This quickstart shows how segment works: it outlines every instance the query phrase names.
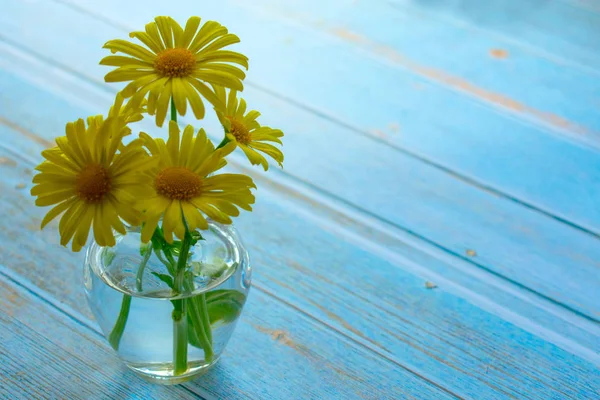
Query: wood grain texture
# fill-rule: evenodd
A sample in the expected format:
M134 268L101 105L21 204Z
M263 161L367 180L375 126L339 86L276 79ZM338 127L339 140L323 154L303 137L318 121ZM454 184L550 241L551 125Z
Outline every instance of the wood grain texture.
M388 360L397 368L403 367L440 383L462 397L471 398L484 394L490 398L509 396L521 397L532 391L538 393L531 398L589 398L600 381L598 368L577 358L549 343L477 308L456 296L445 293L445 286L434 292L425 288L423 279L402 271L407 267L405 262L394 265L361 249L354 244L340 239L338 229L329 232L313 222L323 217L309 219L261 181L261 195L254 213L238 221L258 267L255 274L259 289L300 309ZM60 270L35 265L34 248L51 248L56 242L56 233L50 230L31 236L32 245L19 241L25 247L16 257L28 256L30 260L21 259L20 265L26 265L26 277L74 307L82 308L81 293L63 293L47 282L51 275L69 279L77 287L79 260L66 250L57 248L53 259L68 256L75 260L61 264ZM4 230L12 237L28 237L22 226L29 226L34 230L42 215L42 209L26 209L21 222L12 217L15 228ZM297 327L292 317L284 323L274 324L266 317L261 324L251 321L275 338ZM69 107L58 99L38 91L34 96L41 106L53 107L46 99L51 100L57 112L62 109L72 112L87 112L74 106ZM15 190L10 199L2 208L7 215L15 215L14 206L27 201L27 193ZM2 174L8 190L27 180L26 175L20 178L9 173L23 163L17 159L12 167ZM32 144L28 138L14 137L15 152L23 152ZM598 330L595 334L581 335L582 341L597 349ZM57 129L50 119L39 119L35 123L52 131ZM335 367L339 369L349 361L338 356ZM262 304L256 310L262 316L269 315ZM266 358L265 363L275 363L279 355ZM244 336L245 348L256 339ZM247 359L232 348L232 357ZM586 378L579 380L571 379L582 371ZM421 262L430 263L439 261L421 258ZM549 323L567 324L553 319ZM27 85L20 83L24 93ZM11 263L10 258L0 262Z
M321 25L311 23L312 15L287 15L282 22L261 2L239 14L231 13L227 3L203 5L203 15L227 22L250 45L255 39L260 45L246 47L254 62L246 97L267 115L266 120L286 130L286 170L261 177L256 211L236 222L249 245L256 266L257 289L223 363L203 379L185 386L192 392L220 398L293 398L302 392L307 398L485 398L594 399L600 390L600 327L598 321L597 239L594 235L593 192L572 207L553 193L572 189L581 195L594 182L598 159L595 150L565 140L531 117L535 127L511 119L409 69L390 66L377 55L365 57L365 47L385 41L354 20L356 11L335 15L340 1L325 5ZM0 255L0 273L12 281L11 291L30 290L58 312L85 326L92 326L79 286L80 257L57 246L57 234L51 229L35 234L44 211L32 208L28 192L32 166L40 160L38 153L62 132L65 121L106 109L114 90L100 83L104 71L96 66L102 42L146 21L151 16L133 12L136 2L116 7L116 1L103 3L104 20L56 3L10 1L0 21L0 238L13 246ZM368 124L386 117L386 110L415 115L413 132L429 132L431 125L440 127L422 148L415 142L366 134ZM509 176L528 164L505 159L509 142L517 155L531 153L518 137L535 136L532 173L521 180ZM423 89L416 86L401 96L372 96L365 93L386 93L386 82L426 84L431 93L409 109L410 97ZM549 163L565 152L593 169L560 161L566 168L556 177L546 178ZM364 43L333 35L330 27L345 23L364 30ZM37 336L28 344L51 358L60 351ZM14 339L29 330L40 331L28 319L1 336ZM489 150L483 155L449 146L457 138ZM151 12L188 15L187 1ZM494 134L475 139L483 122L502 127ZM565 70L579 84L588 72ZM283 48L277 56L260 61L272 47ZM492 59L512 60L510 53L494 52ZM451 113L467 110L465 120L453 121ZM580 85L573 92L592 97L592 92ZM53 18L40 18L26 11L33 3L39 14ZM390 122L388 129L397 133L405 126ZM373 12L388 22L377 1ZM499 161L502 172L494 176L492 161ZM531 189L523 187L536 178L544 181ZM35 32L22 30L26 20L36 27ZM425 111L442 117L436 126ZM98 3L79 2L94 12ZM533 99L554 107L553 99ZM214 133L219 131L215 121L207 122ZM439 106L457 105L446 114ZM555 65L543 73L559 74ZM452 138L433 143L447 132ZM432 280L436 289L427 288L425 280ZM236 170L242 160L238 155L233 163ZM309 74L300 76L299 62ZM490 168L479 168L488 157ZM297 4L286 3L288 14ZM76 334L94 336L81 328ZM326 61L313 66L308 60Z
M589 136L600 139L596 133L600 125L592 108L570 101L570 94L575 94L584 105L597 101L597 94L600 86L597 82L598 74L570 67L514 45L506 46L496 38L484 34L474 35L468 26L455 26L428 16L425 10L432 7L414 5L410 10L398 9L384 1L356 2L349 0L334 0L322 5L315 0L283 2L272 0L259 0L260 4L267 10L359 47L369 55L452 90L457 91L478 102L488 106L572 136ZM482 14L491 14L492 9L511 8L515 1L492 1L478 6ZM519 24L518 18L510 18L505 14L507 28ZM320 10L310 15L303 10L316 10L318 5ZM531 28L525 27L523 36L527 36ZM483 25L483 21L473 21L474 26ZM477 8L477 3L471 2L471 8ZM468 9L470 1L465 1L464 6ZM570 19L579 27L576 19ZM587 34L592 37L589 26ZM400 91L404 86L398 85Z
M377 215L387 221L483 268L595 320L599 319L600 299L595 288L600 285L600 280L594 260L600 256L596 237L524 208L519 204L480 190L448 173L377 141L357 135L346 127L327 120L249 87L244 96L258 109L271 111L266 116L270 124L281 127L288 133L286 152L286 173L318 187L362 210ZM50 42L37 47L22 34L11 38L39 54L99 83L103 72L95 63L103 53L99 46L96 50L88 43L99 43L107 37L116 37L124 33L110 25L90 18L69 8L50 3L48 13L60 13L62 19L73 21L67 29L40 20L37 28L53 33L44 36L67 45L61 48ZM80 54L69 51L70 47L86 47ZM476 258L465 255L470 248L476 251ZM361 158L361 164L355 163L351 154ZM15 2L14 16L22 6ZM248 42L252 42L252 33L259 29L253 26ZM218 124L208 122L215 132ZM294 121L302 121L302 127L296 127ZM82 33L73 36L73 30ZM144 15L131 16L138 19ZM86 40L80 44L72 43Z
M598 139L593 126L598 121L600 84L597 75L572 69L524 49L508 47L488 35L476 35L466 27L455 28L429 19L426 15L401 14L380 1L351 3L342 1L329 2L317 16L303 12L303 3L262 0L259 4L269 5L268 11L258 12L256 1L248 11L258 23L245 24L246 16L227 13L217 6L202 7L207 16L227 20L245 40L241 45L253 60L249 83L253 82L356 131L391 144L442 169L451 170L459 176L495 193L574 224L597 235L600 231L600 210L594 205L600 196L597 151L566 142L564 137L553 137L547 129L558 130L569 137L596 146ZM127 18L122 11L110 13L110 3L99 8L92 3L76 2L88 6L94 12L111 16L117 24L131 30L151 16L137 14ZM488 54L497 47L508 49L508 58L502 62ZM570 128L567 120L588 121L586 129ZM183 3L175 7L183 14L188 11ZM469 36L468 46L456 38ZM277 55L269 54L271 48L278 48ZM86 65L86 73L95 73ZM353 83L339 85L339 81Z
M251 296L244 315L248 322L240 324L223 360L215 369L201 379L186 385L190 390L223 399L244 398L264 399L290 397L302 392L309 398L350 398L383 399L405 398L409 399L456 398L443 389L438 388L407 368L381 357L375 352L339 334L272 296L260 292ZM0 220L11 221L3 227L0 239L13 245L0 255L0 275L7 276L36 291L49 302L86 326L92 325L81 285L81 272L82 254L73 254L57 245L56 222L52 223L52 230L36 232L44 211L29 206L28 188L33 165L14 152L28 147L40 149L34 142L13 132L2 130L2 138L10 138L14 145L11 151L0 145L0 176L0 194ZM8 347L15 358L19 352L17 347ZM126 385L129 378L123 375L120 385ZM74 346L68 341L64 346ZM105 345L106 352L112 351Z
M598 34L600 23L599 3L595 0L561 0L557 1L539 0L509 1L494 0L483 3L475 0L465 0L458 2L445 2L441 0L389 0L404 12L420 15L434 16L446 22L462 26L466 25L476 34L495 35L499 40L516 45L552 61L584 70L596 72L600 71L600 59L596 50L600 42Z
M330 193L356 205L443 247L454 254L464 255L467 249L475 249L477 253L476 264L581 312L597 320L600 300L594 287L600 284L595 263L596 238L564 226L510 202L482 192L434 167L422 166L422 162L379 143L357 136L352 141L344 140L345 136L354 134L345 127L322 120L250 88L245 92L248 99L261 110L271 110L269 122L297 135L289 135L286 171L312 184L327 188ZM99 82L104 71L95 64L103 53L99 44L108 37L116 37L124 33L100 21L96 21L71 9L50 3L47 13L59 13L60 17L73 22L66 28L56 26L45 19L40 19L38 27L48 42L35 47L40 35L27 41L27 34L18 35L18 18L10 20L15 40L48 58ZM255 67L259 72L277 60L289 60L298 50L287 54L281 45L282 53L276 57L265 54L271 46L263 46L272 30L273 19L263 18L246 32L242 23L231 23L244 33L248 43L261 43L248 51L257 60L269 60ZM545 177L540 186L544 188L553 187L555 192L570 193L567 189L577 186L579 191L596 190L598 158L588 153L587 160L593 164L588 174L579 168L577 174L561 174L564 188ZM367 158L363 165L345 166L351 161L346 155L366 151L370 154L377 154L377 158ZM473 171L480 170L479 164L501 171L504 165L510 165L510 158L500 165L490 165L485 162L486 152L480 152L478 165L475 160L471 165ZM580 212L597 210L592 204L597 195L586 195L579 198L589 203ZM329 104L343 104L341 99L354 99L359 97L336 93L340 100ZM295 74L288 67L286 80L297 83ZM512 142L511 149L520 147L526 153L526 142ZM308 140L325 154L319 157L312 147L304 145ZM12 10L14 15L24 11L22 4L17 2ZM217 16L227 22L232 18L221 9ZM338 46L331 49L340 52L340 58L351 54ZM141 20L147 16L141 12L131 16L131 20ZM569 277L570 288L563 287L561 275ZM371 70L370 74L385 83L380 70L375 73ZM564 154L558 143L551 156ZM558 164L568 169L575 157ZM328 158L335 143L337 159ZM75 55L69 48L86 46ZM186 7L176 7L178 13L186 14ZM316 159L307 169L305 159ZM303 121L303 127L296 127L292 121ZM382 178L376 182L370 178L375 173ZM279 30L294 28L286 25L278 25ZM505 174L506 180L515 175L517 171ZM106 2L103 9L110 11L111 2ZM283 75L272 70L267 70L272 76ZM447 104L454 104L453 100L440 98ZM505 143L490 142L494 148ZM504 130L520 129L513 125ZM364 58L357 58L356 62L364 62ZM365 190L373 195L363 196ZM583 182L575 178L583 175ZM540 182L532 178L526 182ZM125 9L120 15L129 15ZM62 42L60 48L53 42ZM565 144L567 153L572 149ZM71 34L77 28L78 35ZM99 43L96 49L91 43Z
M326 329L321 328L264 294L255 294L245 313L249 322L240 324L223 360L201 379L171 388L149 385L122 366L93 323L76 311L64 306L51 296L14 273L0 266L0 293L4 293L4 282L10 282L7 286L9 305L0 316L0 320L10 332L4 349L8 355L7 376L20 381L24 371L31 368L46 379L53 379L54 390L45 398L88 398L85 392L77 392L79 386L88 389L77 377L70 382L60 376L80 371L97 385L103 384L106 388L90 398L187 398L199 393L203 398L236 399L240 398L277 399L303 392L309 398L328 397L378 399L406 398L410 399L453 398L411 375L393 368L372 354L343 341L335 340ZM41 390L45 384L37 383L33 377L28 381L6 387L23 396L26 390ZM40 311L55 317L56 321L42 319L37 315ZM21 327L14 316L19 313L27 327ZM43 356L54 358L54 363L45 366ZM53 377L50 371L55 362L59 367ZM22 292L31 290L33 297ZM76 305L81 308L85 302Z
M94 399L119 398L141 399L158 398L199 399L199 395L190 389L179 386L167 387L148 384L138 378L121 363L98 334L57 310L35 295L0 273L0 398L13 399L21 398L52 399L66 398L73 399L79 398Z

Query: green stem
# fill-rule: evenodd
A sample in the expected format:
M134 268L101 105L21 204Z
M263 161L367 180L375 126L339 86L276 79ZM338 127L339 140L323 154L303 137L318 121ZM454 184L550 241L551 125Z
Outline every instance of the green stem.
M174 340L173 344L174 362L174 375L180 375L186 372L188 367L187 363L188 349L188 339L187 334L188 332L186 310L187 306L185 298L173 301L174 309L172 316L174 323L173 328Z
M205 295L203 294L196 297L187 298L190 315L190 318L199 341L204 351L206 362L211 362L214 356L212 345L212 333L206 306ZM193 291L193 283L190 279L186 279L185 286L187 291Z
M171 99L171 120L177 122L177 112L173 97Z
M123 334L127 321L130 309L131 302L132 298L128 295L124 295L121 306L120 312L114 327L109 336L109 342L114 349L118 350L121 338Z
M223 147L228 143L230 142L230 140L226 135L217 147L216 149L219 149Z
M128 318L132 297L124 294L119 314L116 322L109 336L109 342L114 349L118 350L119 346ZM139 293L142 291L142 280L143 272L150 257L153 249L149 247L141 263L140 263L136 277L136 287Z
M174 329L174 370L175 375L179 375L183 373L187 370L187 351L188 347L187 326L187 308L188 302L186 298L173 301L174 309L173 313ZM180 294L185 293L185 273L192 240L192 237L186 225L186 230L177 262L174 280L174 290ZM170 252L164 254L169 258Z
M138 268L138 271L136 277L136 288L138 292L142 292L143 288L142 285L142 279L145 268L150 257L152 253L152 246L148 245L146 252L143 259Z
M172 314L174 325L174 375L184 374L187 370L188 340L187 315L187 299L173 300L174 310ZM175 271L169 271L174 277L174 285L173 289L181 295L184 291L184 280L188 257L192 239L186 225L186 232L178 258ZM171 121L177 121L177 112L173 97L171 100ZM164 253L171 265L175 265L175 261L170 250L163 249Z
M201 315L205 329L205 332L209 342L212 344L212 332L210 323L210 319L208 313L208 309L206 301L206 296L203 292L198 298L199 303L202 313Z
M175 275L174 268L175 263L174 260L172 262L166 259L162 256L160 251L156 251L155 253L161 262L166 266L169 273L173 276Z

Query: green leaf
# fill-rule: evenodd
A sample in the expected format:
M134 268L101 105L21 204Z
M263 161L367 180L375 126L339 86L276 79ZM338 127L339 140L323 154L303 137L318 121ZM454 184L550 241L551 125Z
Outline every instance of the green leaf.
M215 291L206 293L206 301L208 313L211 325L221 320L227 323L235 320L239 315L246 300L246 296L238 291L232 290L217 290Z
M140 255L143 257L145 257L147 253L152 247L151 243L146 243L148 244L141 243L140 246Z
M153 234L152 238L151 239L152 245L154 250L162 250L163 246L167 243L162 233L162 229L159 227L157 227Z
M192 272L197 276L203 276L213 278L217 278L221 276L229 267L222 258L214 257L210 263L194 261L195 262L191 262Z
M102 258L104 266L109 266L112 262L116 256L116 253L113 251L105 248L102 255Z
M174 255L178 256L180 253L182 245L182 241L176 240L174 240L173 243L169 244L167 242L166 246L168 246Z
M187 316L188 320L188 340L191 345L198 348L203 349L203 347L202 343L198 338L196 331L195 326L189 312Z
M195 230L191 232L190 233L190 234L192 238L192 246L193 246L199 241L204 239L199 231Z
M165 283L171 288L173 288L174 284L173 279L170 275L157 273L158 272L151 272L151 273Z

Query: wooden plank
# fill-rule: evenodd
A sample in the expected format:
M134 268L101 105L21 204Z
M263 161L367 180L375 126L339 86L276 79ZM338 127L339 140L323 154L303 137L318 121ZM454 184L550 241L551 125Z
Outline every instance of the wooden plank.
M394 398L398 396L409 399L450 398L447 394L432 389L430 385L401 370L391 368L368 352L345 342L334 339L330 332L319 327L263 293L253 293L250 304L226 354L216 367L204 377L181 386L167 387L147 384L123 366L103 339L95 324L73 310L63 311L64 305L12 272L0 266L0 322L0 335L8 363L0 366L2 372L12 385L1 385L0 390L11 390L25 398L28 391L39 394L47 388L47 398L79 398L93 392L89 398L163 398L170 395L179 398L199 398L193 393L200 393L206 398L236 399L240 398L277 399L303 393L309 398ZM347 364L341 365L340 360L348 360ZM80 376L73 377L74 371Z
M42 299L15 284L0 273L0 397L8 399L31 399L86 398L90 399L111 398L129 398L136 399L159 398L197 399L201 397L191 389L180 386L167 387L149 384L138 378L133 373L123 366L97 333L49 305Z
M510 1L494 0L483 2L448 3L440 2L414 2L403 0L391 0L390 2L404 11L419 14L434 15L444 21L459 25L468 25L475 33L495 35L500 39L539 54L551 60L588 70L600 71L600 57L598 57L597 48L600 43L598 36L598 27L600 23L600 7L596 0L571 0L549 1L538 0Z
M498 47L492 40L459 27L447 32L426 18L398 20L398 14L377 2L364 6L365 2L343 9L335 8L339 1L316 9L324 9L317 18L300 12L294 2L274 3L263 0L262 4L287 10L275 15L257 13L257 2L242 15L228 13L222 6L212 5L202 8L208 16L225 20L245 38L242 45L252 59L250 81L269 87L282 96L363 134L382 140L442 169L450 169L459 176L488 190L596 234L600 234L600 210L595 205L600 196L597 151L564 142L564 138L549 136L545 127L559 130L575 140L593 144L597 143L594 132L581 133L579 129L551 114L567 115L572 121L597 123L599 107L594 107L600 89L597 76L570 69L523 50L509 48L510 58L502 61L488 56L489 48ZM125 12L119 4L119 12L112 12L117 24L133 29L151 16L141 13L125 17ZM92 63L103 54L99 48L103 40L97 37L98 48L90 58L80 70L100 79L102 72ZM462 47L459 56L445 50L454 46L461 34L471 38L469 47ZM376 12L378 24L359 23L362 17ZM108 2L101 9L89 4L93 11L107 15L111 10ZM401 88L400 95L391 95L390 85ZM376 59L366 58L355 50L356 46ZM308 25L303 29L291 23L290 18ZM183 3L175 7L183 15L188 10ZM253 15L256 24L244 24L249 15ZM326 59L328 63L310 63L311 59ZM277 54L270 55L271 49L277 49ZM427 27L435 31L422 33ZM349 23L355 31L347 31ZM464 93L476 102L465 99ZM456 62L457 58L470 62Z
M600 17L598 2L594 7L595 0L573 0L547 1L533 0L504 2L500 0L495 0L484 3L473 2L460 6L439 2L435 5L431 4L411 2L403 0L390 0L393 4L405 10L435 14L444 20L459 24L467 24L472 26L476 32L495 35L502 40L513 43L554 61L588 70L600 70L600 61L596 49L599 43L597 34Z
M433 8L413 2L413 6L397 8L385 1L357 2L350 0L332 0L323 5L316 0L281 2L274 0L258 0L252 7L262 6L276 17L287 18L362 48L368 53L398 67L407 69L432 81L463 93L479 102L573 136L591 136L600 140L600 123L597 118L599 107L593 106L598 100L600 70L589 71L571 67L512 44L504 43L492 36L474 32L469 26L444 23L426 11ZM524 2L491 1L466 3L465 9L505 20L507 29L518 27L520 17L530 17L537 14L523 14ZM559 24L557 16L580 29L583 25L576 15L568 15L558 1L559 8L549 12L554 18L553 24ZM512 7L515 15L492 11ZM587 37L594 37L591 26L587 26ZM450 6L448 10L449 14L461 12ZM309 15L303 10L320 10ZM596 25L600 27L600 18L595 18ZM484 25L483 21L473 21L478 25ZM521 35L527 37L529 27ZM115 19L120 14L112 12ZM570 101L576 96L580 101ZM97 9L111 12L107 8Z
M431 166L381 143L356 135L346 128L318 117L258 91L249 89L246 96L258 109L271 111L266 117L273 125L283 127L288 133L286 140L286 173L320 188L327 188L327 192L366 212L378 215L385 220L472 263L570 308L596 321L599 317L600 297L594 287L600 284L595 261L600 254L596 238L506 200L457 180L455 176ZM82 52L77 54L59 49L45 50L43 41L37 48L21 34L13 37L58 63L66 63L79 74L98 74L95 64L102 53L86 43ZM74 31L106 37L118 36L120 31L101 22L88 19L66 8L60 10L66 20L77 21L81 26L70 24L68 32L60 30L60 24L44 25L40 20L37 28L52 30L53 36L65 41L75 39ZM212 131L218 131L217 125L208 121ZM363 160L361 164L354 163L353 157ZM471 250L475 252L475 258L466 254ZM90 43L101 39L84 38ZM592 191L594 186L581 186ZM69 49L76 44L67 42ZM562 282L569 282L568 288Z
M525 396L532 392L540 398L591 398L600 380L600 369L517 327L483 311L469 302L447 292L444 287L433 292L425 288L423 279L403 271L407 261L397 265L361 249L357 244L340 239L338 229L329 232L314 222L322 216L310 218L289 205L282 195L261 182L261 196L254 213L239 220L238 224L250 246L254 262L260 266L255 271L258 287L316 318L397 365L412 370L446 387L461 397ZM42 215L41 210L28 208L17 214L15 207L27 202L27 194L14 189L29 176L16 157L13 166L0 174L3 178L3 191L12 195L0 208L7 215L13 215L11 226L1 229L7 237L24 238L30 236L28 242L18 241L25 248L13 257L20 257L18 267L7 264L11 269L20 271L31 280L74 308L82 308L78 293L65 294L54 286L46 284L46 274L64 278L79 274L70 262L58 263L60 271L35 264L35 248L54 249L53 260L64 254L75 259L68 251L51 246L56 242L56 232L48 231L33 235L26 230L28 226L34 230ZM265 331L278 338L280 329L294 327L295 314L283 323L270 325ZM14 136L13 141L20 149L32 146L32 141L21 136ZM597 331L583 340L596 348L588 355L593 359L599 338ZM332 342L323 336L308 347ZM270 314L261 304L256 311L262 316ZM326 359L345 359L329 354ZM35 97L43 103L45 97L41 94ZM371 241L369 237L360 237L363 243ZM298 337L304 338L308 333L302 330ZM264 363L271 364L277 362L267 358ZM550 324L566 324L555 319ZM248 337L243 346L254 342ZM438 262L429 258L426 263Z

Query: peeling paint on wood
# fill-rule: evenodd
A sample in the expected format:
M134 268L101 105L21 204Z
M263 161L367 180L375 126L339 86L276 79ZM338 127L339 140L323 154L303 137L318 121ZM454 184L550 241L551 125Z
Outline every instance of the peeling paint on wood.
M47 140L23 128L19 125L3 117L0 117L0 124L7 126L12 129L47 148L56 146L54 145L56 144L49 140Z
M489 53L491 57L498 59L504 59L508 58L508 54L509 55L507 51L502 49L491 49Z
M257 178L263 188L253 215L237 222L251 248L257 285L230 349L232 354L202 380L186 386L193 392L227 398L295 398L299 392L308 398L593 398L600 377L598 351L597 300L592 292L600 218L596 211L598 155L591 149L565 141L563 133L588 137L591 144L599 133L594 114L561 99L551 100L554 85L585 104L598 85L571 66L558 66L537 54L495 39L475 49L464 25L434 23L426 10L413 30L430 33L417 45L430 52L432 42L449 43L440 31L468 38L446 54L434 53L428 58L393 35L412 36L402 23L386 37L379 36L393 20L412 22L406 15L386 11L387 2L354 2L348 12L337 12L342 1L321 2L316 23L311 0L302 3L259 0L238 16L226 11L243 2L207 3L202 11L236 28L257 64L245 94L260 110L273 110L269 119L286 131L286 170ZM0 119L0 135L17 139L0 147L0 216L4 222L0 239L15 244L0 256L10 272L31 282L34 291L49 301L55 312L88 315L82 295L64 280L78 281L81 260L58 246L54 231L36 232L43 211L31 207L25 188L40 150L62 131L67 115L91 111L78 103L97 88L71 94L69 85L45 85L52 77L98 85L103 75L96 65L104 37L124 35L117 27L141 24L148 17L139 2L77 2L39 3L39 19L21 2L9 0L0 21L9 39L31 53L26 55L0 40ZM82 367L61 354L89 341L90 332L74 329L78 341L44 343L37 321L4 319L13 337L34 330L30 346L37 356L64 368ZM539 80L553 83L528 93L523 73L530 64L540 65ZM29 393L42 393L32 384L22 387L21 366L14 362L8 376ZM181 0L151 10L186 14L188 1ZM501 89L485 78L498 75L510 65L512 74ZM33 74L27 63L52 63L54 69ZM20 27L31 25L43 35L18 35ZM132 384L117 376L99 378L125 386ZM100 43L74 54L70 48L93 42ZM359 13L377 20L378 24L360 24ZM91 387L85 379L74 379L73 386ZM261 65L264 48L273 56ZM6 301L13 305L19 300L9 293ZM390 93L391 83L405 89ZM95 364L89 370L101 374Z

